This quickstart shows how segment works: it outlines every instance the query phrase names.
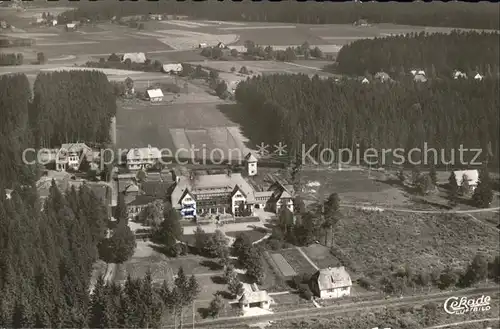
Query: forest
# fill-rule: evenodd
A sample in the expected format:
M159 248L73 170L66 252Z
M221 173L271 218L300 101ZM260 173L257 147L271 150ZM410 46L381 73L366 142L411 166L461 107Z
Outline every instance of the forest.
M357 40L342 47L337 56L337 62L334 68L337 73L353 75L375 74L376 72L383 71L394 76L408 73L413 69L423 69L429 76L451 77L455 69L472 76L472 72L477 71L484 75L500 75L498 59L500 55L499 33L477 32L462 32L455 30L450 34L438 33L414 33L398 36L394 36L382 38Z
M161 13L175 15L188 15L193 18L208 19L214 20L274 22L316 24L353 24L356 20L364 19L371 23L390 23L408 25L454 27L484 29L499 29L499 9L496 4L484 2L479 4L458 2L447 3L435 2L430 3L418 2L408 3L403 6L393 3L383 3L373 2L367 3L355 2L330 4L332 3L284 1L274 3L258 4L250 2L218 2L210 0L209 1L185 2L168 1L158 2L129 2L125 5L119 2L96 1L75 3L77 10L63 13L58 17L58 21L63 24L74 20L89 19L96 21L132 15L146 15L152 13Z
M443 149L445 157L439 155L434 161L439 165L451 160L453 148L455 164L460 163L458 151L461 144L465 148L481 148L485 150L491 145L493 157L488 160L498 163L499 145L499 110L498 79L486 79L479 81L472 79L438 79L421 84L406 80L390 83L380 83L362 84L356 80L337 81L333 79L323 80L315 76L311 79L306 75L276 75L257 76L240 83L234 94L242 112L242 120L246 122L250 137L271 145L281 142L288 145L288 149L304 153L303 144L307 152L314 144L319 145L309 153L312 158L320 159L322 149L326 148L334 150L345 148L362 152L371 146L377 150L403 148L407 151L414 147L424 148L425 142L428 148ZM412 159L417 162L424 154L415 152ZM472 154L465 152L463 160L469 161ZM391 160L388 154L384 164L390 164Z
M104 74L96 71L72 71L66 72L40 73L36 79L33 96L29 82L25 74L6 75L0 76L0 144L0 183L9 188L13 188L17 185L23 185L38 174L37 167L23 165L22 153L24 149L31 147L57 147L66 142L83 141L99 144L106 143L109 139L109 128L111 117L116 114L116 104L113 88Z
M56 147L66 142L83 141L90 143L104 143L109 141L109 130L111 118L116 115L116 99L113 92L113 88L103 72L94 71L68 71L45 73L40 73L37 77L34 84L34 96L29 115L31 121L36 147Z

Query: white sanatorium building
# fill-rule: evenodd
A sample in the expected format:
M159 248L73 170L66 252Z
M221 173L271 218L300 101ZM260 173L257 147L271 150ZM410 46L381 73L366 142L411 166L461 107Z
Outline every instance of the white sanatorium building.
M331 267L317 271L311 278L311 289L315 295L322 299L339 298L350 295L352 283L350 276L343 266L339 267Z
M249 216L253 215L255 209L265 209L270 211L277 212L284 207L286 207L293 212L293 200L292 198L293 190L291 186L276 182L270 187L268 191L255 191L251 184L239 173L235 173L204 175L196 175L192 173L189 177L183 176L176 177L176 182L171 194L171 202L172 206L180 211L182 218L188 219L215 214L231 214L235 216ZM246 175L251 176L255 175L257 171L257 159L252 155L246 157Z

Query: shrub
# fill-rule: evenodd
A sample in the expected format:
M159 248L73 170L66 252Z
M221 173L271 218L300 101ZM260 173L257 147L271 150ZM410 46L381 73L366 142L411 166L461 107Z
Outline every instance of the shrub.
M310 289L308 284L300 284L299 287L299 292L301 296L302 297L307 300L311 300L313 296L313 294Z

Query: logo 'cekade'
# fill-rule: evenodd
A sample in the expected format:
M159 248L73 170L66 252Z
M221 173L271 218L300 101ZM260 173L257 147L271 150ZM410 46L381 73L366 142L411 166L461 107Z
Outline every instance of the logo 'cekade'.
M446 300L444 304L444 310L449 314L464 314L474 312L482 312L491 310L490 302L492 297L483 295L476 299L469 299L466 297L451 297Z

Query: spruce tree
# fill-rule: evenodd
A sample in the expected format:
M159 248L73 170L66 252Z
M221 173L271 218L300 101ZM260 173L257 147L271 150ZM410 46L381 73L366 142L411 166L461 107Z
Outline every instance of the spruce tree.
M458 185L456 176L454 172L452 172L448 180L449 184L449 193L450 201L455 203L458 196Z
M473 194L472 199L475 206L481 208L488 208L493 200L493 192L491 186L491 182L487 168L479 172L479 177L478 182Z

